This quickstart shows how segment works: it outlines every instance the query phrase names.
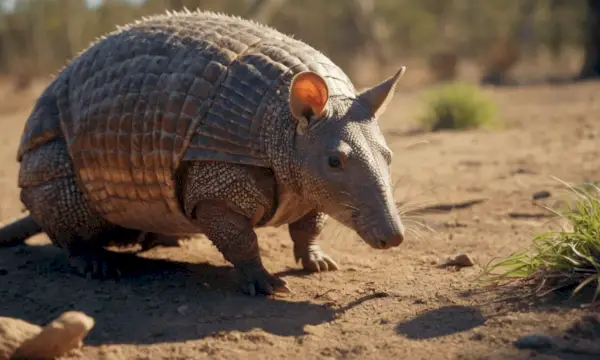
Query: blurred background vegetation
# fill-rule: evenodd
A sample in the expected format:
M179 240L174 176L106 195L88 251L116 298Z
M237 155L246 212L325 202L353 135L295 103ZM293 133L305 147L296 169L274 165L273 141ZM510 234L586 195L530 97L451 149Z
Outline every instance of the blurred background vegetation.
M366 86L404 64L408 65L412 78L427 83L470 77L480 82L500 84L523 79L528 76L553 77L579 73L584 63L584 45L586 41L586 20L592 0L487 0L184 0L0 0L0 75L15 79L17 87L24 87L33 79L53 74L97 37L141 16L163 12L167 9L197 8L235 14L269 24L286 34L291 34L322 51L348 72L359 87ZM414 71L422 68L423 76L417 77Z

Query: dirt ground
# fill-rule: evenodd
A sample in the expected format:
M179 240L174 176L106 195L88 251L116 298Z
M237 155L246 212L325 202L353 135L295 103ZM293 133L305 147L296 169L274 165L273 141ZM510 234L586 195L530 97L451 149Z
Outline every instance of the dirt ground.
M543 301L501 300L512 293L507 290L487 290L475 280L483 265L495 257L526 248L534 234L548 229L546 211L532 203L532 194L546 190L552 194L546 205L561 195L562 185L551 176L575 183L600 179L600 82L566 86L537 86L485 90L497 101L504 125L501 129L434 133L412 133L413 120L418 113L420 92L399 91L381 122L384 133L395 154L393 162L397 202L410 204L439 204L483 200L473 206L405 218L406 225L412 229L401 247L386 251L372 250L351 232L331 223L322 238L322 246L343 268L336 272L305 275L293 261L292 244L284 228L258 231L265 267L283 276L295 292L284 298L251 298L238 292L231 267L204 237L183 243L178 247L154 248L130 265L137 271L118 282L87 280L71 273L61 252L40 235L29 241L29 245L0 250L0 316L12 316L43 325L66 310L81 310L97 320L81 351L73 353L69 358L108 359L245 359L249 358L312 359L350 358L367 359L600 359L596 342L600 340L600 313L580 306L586 298L569 298L564 292ZM3 89L0 113L0 160L4 165L0 170L0 219L8 221L20 214L15 155L24 122L38 88L19 96ZM557 345L549 349L518 350L513 342L530 334L545 334L555 337ZM475 257L477 265L460 270L437 267L439 258L463 252ZM426 224L431 230L416 225L415 220Z

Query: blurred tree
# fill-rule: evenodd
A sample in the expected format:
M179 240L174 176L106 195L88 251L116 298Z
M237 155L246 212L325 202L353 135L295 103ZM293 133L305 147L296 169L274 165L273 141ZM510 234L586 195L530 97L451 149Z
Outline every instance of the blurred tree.
M345 65L346 69L353 75L353 79L359 87L368 84L373 76L377 78L381 76L381 65L388 64L390 59L389 45L387 40L389 31L385 20L376 13L376 0L353 0L348 2L348 26L346 34L352 41L354 50L363 56L351 58Z
M556 26L552 26L549 28L548 43L549 50L554 60L559 59L564 49L565 39L565 30L563 18L564 18L563 13L568 7L569 0L550 0L549 7L550 15L553 19Z
M522 0L515 10L517 14L515 22L509 25L505 35L501 35L492 41L485 56L482 76L480 80L481 84L504 85L514 82L509 75L510 70L515 66L524 55L532 57L537 56L538 44L536 40L535 21L536 10L538 10L539 2L536 0Z
M584 47L585 51L584 62L579 75L580 79L596 78L600 77L600 0L587 0L587 16L585 28L585 32L586 34Z
M64 56L71 59L84 45L81 39L83 33L84 19L81 15L85 13L86 9L86 0L59 0L58 5L62 11L60 13L59 17L65 43L65 51Z
M281 7L285 4L286 0L255 0L251 2L248 17L253 19L258 22L267 24L271 23L272 18Z
M586 6L597 1L549 0L496 1L460 0L301 0L294 1L278 0L104 0L91 9L86 6L87 0L16 0L15 6L0 9L0 75L25 73L31 76L44 76L55 71L99 36L115 30L116 26L125 24L141 17L183 7L221 12L257 20L304 41L323 52L347 72L357 85L369 83L382 76L380 72L388 73L399 64L416 60L426 66L429 57L434 67L440 66L435 58L443 55L445 69L433 69L445 72L444 78L453 76L456 61L465 62L476 60L485 55L500 53L500 68L509 67L514 61L535 60L536 52L522 51L537 48L540 55L548 51L567 57L583 49L583 26L572 26L584 21ZM598 29L593 39L591 29L586 44L588 55L581 74L598 74ZM589 10L588 29L598 28L598 11ZM499 39L510 39L511 46L495 46ZM490 51L492 47L502 51ZM569 71L580 71L571 67Z
M177 10L181 10L184 6L184 0L169 0L168 6L172 9Z
M537 53L539 45L536 39L535 23L536 11L540 3L536 0L521 0L519 12L520 14L519 20L516 26L515 33L516 38L517 38L522 52L528 55L535 56Z
M457 73L457 67L459 58L455 51L445 50L447 51L440 51L435 53L430 56L428 63L432 79L435 82L444 82L451 81L455 80Z

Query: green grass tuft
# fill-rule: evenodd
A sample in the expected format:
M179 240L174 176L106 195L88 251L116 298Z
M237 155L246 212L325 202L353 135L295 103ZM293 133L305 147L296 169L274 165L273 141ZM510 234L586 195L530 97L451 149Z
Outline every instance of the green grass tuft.
M514 279L533 280L538 286L538 291L544 289L548 284L553 289L569 286L576 286L573 291L574 295L587 285L597 285L593 301L597 300L600 295L600 200L598 196L600 189L594 185L588 184L580 187L569 187L570 191L574 196L572 202L557 214L565 220L567 225L563 231L556 231L539 234L533 240L533 252L529 254L524 252L515 253L495 263L490 263L484 270L483 276L490 280L500 281ZM502 269L501 273L495 272Z
M483 94L479 87L458 82L448 84L439 86L427 93L425 97L425 114L419 119L421 124L429 130L434 131L445 129L464 129L477 128L494 124L496 117L496 107L494 103Z

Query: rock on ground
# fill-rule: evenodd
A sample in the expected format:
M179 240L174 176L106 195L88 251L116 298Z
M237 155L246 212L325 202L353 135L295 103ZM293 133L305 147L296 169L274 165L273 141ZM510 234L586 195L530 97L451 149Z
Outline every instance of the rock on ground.
M94 319L81 312L69 311L62 314L57 318L42 328L42 327L14 318L0 318L0 360L8 359L12 357L16 358L37 359L54 359L82 346L82 341L95 324Z
M19 346L25 341L39 334L42 330L40 326L32 324L22 320L8 317L0 317L0 360L8 360Z

